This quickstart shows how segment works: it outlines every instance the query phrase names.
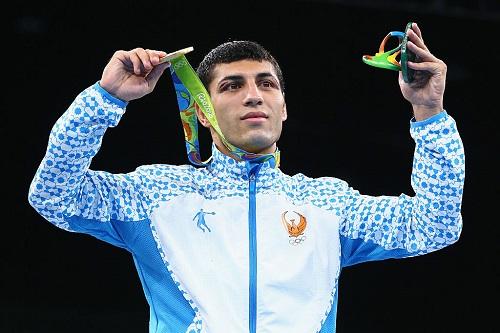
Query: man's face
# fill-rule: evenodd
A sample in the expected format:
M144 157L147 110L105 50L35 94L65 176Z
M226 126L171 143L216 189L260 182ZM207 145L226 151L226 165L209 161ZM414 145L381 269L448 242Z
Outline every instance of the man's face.
M282 123L287 117L284 97L280 88L278 79L272 64L266 61L243 60L230 63L216 65L213 72L213 79L208 88L220 128L226 139L232 144L249 152L258 153L273 153L276 148L276 143L280 136L282 128ZM218 137L211 128L213 139L220 149L222 145Z

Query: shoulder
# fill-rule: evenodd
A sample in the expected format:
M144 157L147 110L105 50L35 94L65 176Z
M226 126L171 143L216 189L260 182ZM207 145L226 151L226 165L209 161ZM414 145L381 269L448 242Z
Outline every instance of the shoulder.
M199 168L189 165L151 164L153 165L144 165L137 168L135 173L145 194L155 202L168 200L174 197L188 193L199 193L203 183L209 183L206 168Z
M316 178L307 176L302 173L298 173L294 175L287 175L282 172L282 178L288 193L298 196L313 198L318 198L328 196L338 195L345 192L349 186L346 181L333 177L318 177Z
M153 179L157 182L166 181L170 182L187 183L191 183L198 177L204 174L205 168L197 168L193 166L189 165L180 165L158 164L152 164L150 165L144 165L137 168L136 171L140 176L146 179Z
M347 182L338 178L325 176L321 177L311 177L306 175L302 173L298 173L293 175L289 175L281 172L283 179L287 181L296 185L316 187L326 186L329 187L342 187L347 185Z

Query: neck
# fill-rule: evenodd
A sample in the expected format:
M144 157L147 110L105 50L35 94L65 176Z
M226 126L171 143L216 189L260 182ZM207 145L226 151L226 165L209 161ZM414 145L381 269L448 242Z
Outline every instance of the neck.
M212 135L212 137L213 141L217 148L221 153L234 159L237 161L241 161L242 160L233 154L231 152L224 144L217 134L214 135ZM276 150L276 143L273 144L273 145L264 149L260 150L247 150L248 153L258 154L260 155L273 154Z
M242 160L236 156L234 156L226 146L221 142L216 142L214 139L214 143L217 149L223 154L234 159L238 162Z

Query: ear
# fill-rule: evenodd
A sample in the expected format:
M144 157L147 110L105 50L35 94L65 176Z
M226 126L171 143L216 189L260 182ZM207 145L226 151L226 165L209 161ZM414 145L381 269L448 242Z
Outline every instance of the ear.
M201 124L206 128L210 128L211 126L208 120L199 107L195 102L195 108L197 116L198 119Z
M281 114L281 118L283 122L284 121L287 119L287 112L286 103L284 100Z

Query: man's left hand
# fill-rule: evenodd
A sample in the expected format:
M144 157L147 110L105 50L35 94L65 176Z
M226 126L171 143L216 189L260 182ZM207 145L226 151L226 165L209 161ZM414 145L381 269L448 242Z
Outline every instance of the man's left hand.
M418 62L412 62L408 61L408 67L416 71L414 81L411 83L404 82L401 71L399 74L399 84L404 98L412 104L415 118L418 121L428 118L443 111L443 98L444 94L447 68L446 64L432 54L424 43L421 32L416 23L412 23L412 28L407 31L408 37L407 49L416 54Z

